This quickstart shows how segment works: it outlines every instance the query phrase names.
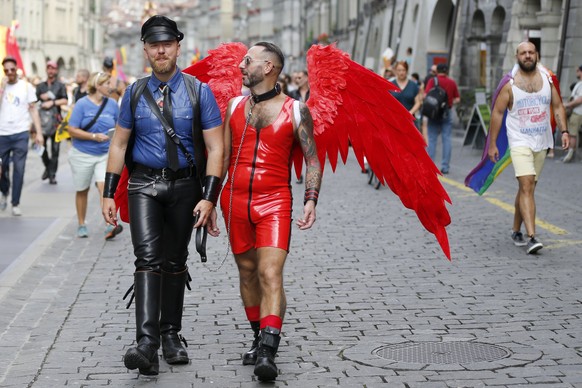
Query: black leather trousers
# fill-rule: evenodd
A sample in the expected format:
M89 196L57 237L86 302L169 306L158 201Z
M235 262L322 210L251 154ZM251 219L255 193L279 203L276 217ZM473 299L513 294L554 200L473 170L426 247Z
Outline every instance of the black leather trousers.
M48 176L51 178L55 178L58 167L58 162L60 146L60 143L55 141L55 134L50 135L44 135L44 145L45 149L42 155L42 160L44 165L48 172ZM50 147L47 145L50 140ZM49 155L49 148L50 150L50 158Z
M136 270L160 272L162 270L173 273L185 270L188 253L188 246L192 235L194 218L193 209L202 197L200 182L194 177L187 178L170 181L162 180L161 177L151 176L141 172L134 171L129 179L128 198L131 236L136 258L135 263Z

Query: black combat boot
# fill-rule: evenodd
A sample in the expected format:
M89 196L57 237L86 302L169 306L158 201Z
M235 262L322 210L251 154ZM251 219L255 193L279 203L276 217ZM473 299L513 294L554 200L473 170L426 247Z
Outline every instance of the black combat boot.
M259 344L260 322L249 321L254 334L254 339L250 350L243 354L243 365L255 365L257 358L257 352Z
M134 286L136 313L136 335L137 347L131 348L126 352L124 359L124 364L129 370L138 369L141 374L146 375L157 375L159 372L159 360L157 351L160 345L159 315L160 309L160 293L161 277L159 273L148 271L137 271L134 275Z
M274 361L280 340L280 330L268 326L260 331L260 339L255 366L254 373L260 381L274 381L278 375L278 370Z
M190 361L187 352L183 346L181 340L187 347L187 343L179 333L182 327L181 325L183 309L184 293L188 275L187 268L180 272L173 273L162 271L162 295L161 310L160 327L163 356L167 363L172 365L181 364L186 364Z

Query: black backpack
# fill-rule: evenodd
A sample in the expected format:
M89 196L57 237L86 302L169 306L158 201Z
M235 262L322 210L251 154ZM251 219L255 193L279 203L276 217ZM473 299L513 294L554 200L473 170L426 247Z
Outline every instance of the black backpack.
M448 97L446 92L438 83L438 77L434 76L434 87L430 89L425 98L423 104L421 112L423 116L427 117L431 120L440 120L442 117L448 106Z

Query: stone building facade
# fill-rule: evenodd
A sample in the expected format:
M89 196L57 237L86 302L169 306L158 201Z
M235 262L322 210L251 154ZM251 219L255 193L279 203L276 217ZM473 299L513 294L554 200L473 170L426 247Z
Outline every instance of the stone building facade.
M125 73L138 77L148 70L143 55L143 46L139 40L141 24L151 14L164 14L174 18L185 35L179 65L184 68L191 63L198 51L202 56L222 42L239 41L249 44L261 40L273 41L280 45L287 58L287 72L305 68L305 53L312 43L335 42L355 60L365 66L380 72L385 64L381 54L389 47L397 59L408 59L411 73L416 72L423 78L432 63L445 61L450 63L451 74L466 91L480 86L493 91L500 77L513 66L516 43L526 39L534 41L540 49L542 63L560 75L562 88L567 96L568 85L574 80L576 67L582 63L582 33L577 27L582 21L582 2L574 0L207 0L203 1L173 0L144 1L137 0L30 0L23 2L0 0L0 24L10 25L11 20L17 19L21 22L17 35L27 73L44 75L44 63L49 59L61 62L63 75L72 75L79 68L99 69L104 55L114 55L121 47L126 55ZM404 54L409 46L412 50L411 57Z
M101 22L102 0L37 0L17 1L0 0L0 24L9 25L12 20L17 20L19 25L15 33L19 45L24 66L27 75L45 77L45 63L49 60L53 60L60 64L60 75L69 78L73 77L78 68L94 68L95 64L99 62L103 46L103 26Z

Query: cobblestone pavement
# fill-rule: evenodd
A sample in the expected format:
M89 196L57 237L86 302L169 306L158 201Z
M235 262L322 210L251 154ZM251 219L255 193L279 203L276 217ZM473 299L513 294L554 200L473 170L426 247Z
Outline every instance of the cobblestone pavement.
M241 365L240 357L252 340L240 301L236 271L230 254L222 268L214 272L227 253L225 232L217 239L209 239L209 264L202 264L193 252L189 261L193 290L186 294L183 333L189 343L190 365L171 367L161 360L158 378L143 378L123 367L122 356L134 340L134 308L126 309L122 296L132 282L133 260L128 228L114 240L106 243L99 232L86 239L75 239L76 223L72 216L40 253L0 297L0 387L258 387L382 387L582 387L582 237L582 208L578 200L582 165L563 165L549 159L538 189L538 234L545 247L538 255L526 255L524 249L515 247L509 238L516 185L510 168L483 198L462 187L464 176L479 160L479 152L455 145L451 173L442 180L454 203L449 208L454 222L448 229L453 260L448 263L432 235L423 230L413 212L406 210L387 188L372 189L353 157L333 175L327 167L315 227L306 233L295 228L285 273L288 307L277 363L281 372L276 384L257 383L250 367ZM90 203L89 225L96 228L101 222L94 200ZM293 183L296 200L295 213L298 217L303 186ZM497 351L490 360L482 349Z

